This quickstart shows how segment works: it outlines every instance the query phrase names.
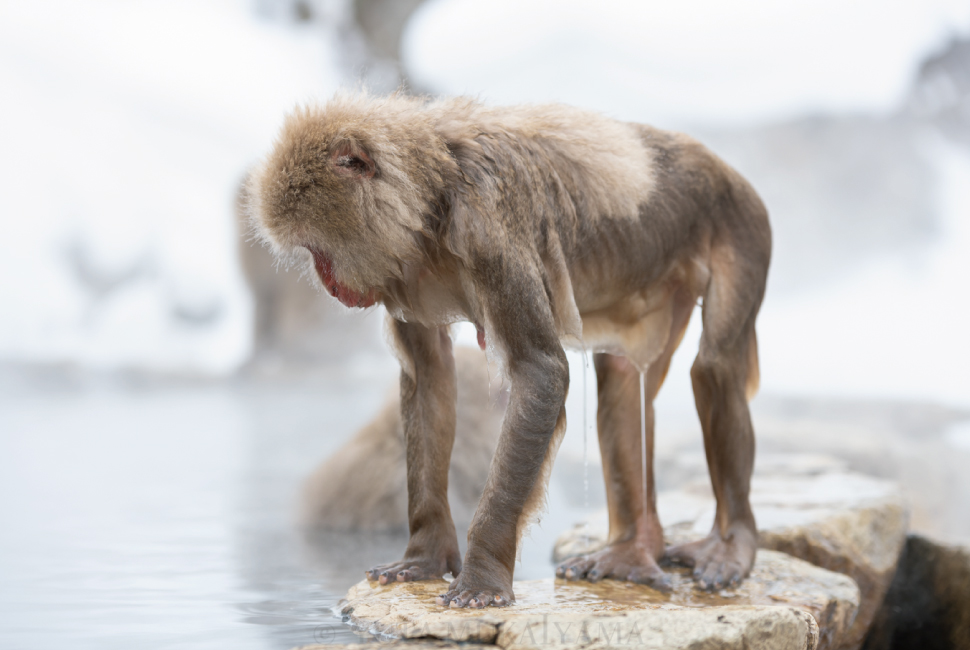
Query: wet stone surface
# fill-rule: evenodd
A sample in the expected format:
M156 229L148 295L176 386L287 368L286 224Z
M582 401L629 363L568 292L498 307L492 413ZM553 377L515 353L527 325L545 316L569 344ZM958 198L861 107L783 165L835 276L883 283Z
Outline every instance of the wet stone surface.
M608 580L593 584L549 579L515 582L516 601L511 607L480 610L442 608L434 603L435 596L445 590L448 581L397 583L385 586L364 581L351 588L340 610L357 629L390 638L443 639L459 642L493 643L505 648L576 647L591 645L685 648L712 642L716 647L833 648L850 628L858 607L859 593L855 583L845 576L830 572L778 552L761 551L749 579L736 589L712 593L697 590L686 569L671 568L674 590L668 595L644 586Z
M402 641L389 641L354 644L315 644L300 646L292 650L338 650L342 649L363 650L438 650L459 647L454 642L430 640L418 641L410 640ZM460 646L464 650L495 649L494 645L468 643Z
M859 612L851 628L836 647L855 648L860 646L888 589L906 536L908 517L906 505L894 483L858 474L845 472L819 461L807 462L796 455L774 465L753 480L751 499L759 529L761 548L782 551L818 566L847 575L858 583L861 596ZM714 502L706 479L692 482L680 490L659 494L658 509L669 543L699 538L709 531L713 520ZM553 551L555 561L601 548L607 543L606 513L561 535Z

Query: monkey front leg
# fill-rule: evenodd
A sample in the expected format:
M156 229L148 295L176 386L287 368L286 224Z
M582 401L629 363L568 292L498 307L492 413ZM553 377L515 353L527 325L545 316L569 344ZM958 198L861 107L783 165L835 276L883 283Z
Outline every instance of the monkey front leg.
M451 338L446 327L430 328L418 324L392 321L391 328L394 342L401 357L401 407L406 446L408 505L410 539L403 559L399 562L374 567L366 572L368 579L381 582L423 580L439 578L449 571L455 577L462 571L462 562L447 496L450 459L455 436L456 416L455 411L457 387Z
M544 479L555 451L550 443L565 429L565 399L569 377L565 354L557 341L555 348L547 352L535 350L525 354L510 355L509 372L511 383L510 401L502 432L482 498L468 533L468 544L463 571L451 584L448 592L437 597L438 604L459 607L505 606L514 601L512 582L518 540L532 510L541 503Z

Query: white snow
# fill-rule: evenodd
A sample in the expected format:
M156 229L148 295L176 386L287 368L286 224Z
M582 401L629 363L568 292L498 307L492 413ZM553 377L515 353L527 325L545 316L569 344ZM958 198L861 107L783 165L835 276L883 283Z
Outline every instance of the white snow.
M262 24L247 3L180 0L137 2L43 0L0 4L0 218L3 224L0 257L0 358L79 363L104 368L131 367L215 373L229 371L244 359L249 350L250 306L234 261L236 236L231 201L244 169L268 148L285 113L298 102L331 94L337 79L325 38L318 30ZM85 288L70 265L73 253L93 275L105 277L135 276L103 294Z
M894 107L911 80L919 59L940 46L949 34L970 27L970 5L954 0L791 0L779 3L773 0L681 0L677 2L640 2L636 0L495 0L485 3L472 0L431 0L419 10L405 35L405 58L417 81L442 93L479 95L495 103L559 101L600 110L618 117L676 127L692 123L714 124L763 121L811 111L885 110Z
M927 143L940 170L942 181L938 198L942 220L940 237L929 250L908 254L902 253L878 259L844 281L816 288L806 294L769 296L759 321L763 389L770 392L920 399L970 407L970 292L967 285L970 275L970 152L935 140Z

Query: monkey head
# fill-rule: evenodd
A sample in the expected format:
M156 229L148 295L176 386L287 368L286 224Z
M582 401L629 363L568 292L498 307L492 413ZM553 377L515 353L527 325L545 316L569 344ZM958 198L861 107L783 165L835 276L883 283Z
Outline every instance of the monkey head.
M272 151L249 179L250 213L257 232L282 259L311 252L315 271L327 290L345 305L364 308L383 298L388 281L404 279L404 266L420 262L427 252L426 241L434 235L428 219L442 202L443 175L457 168L441 138L437 135L428 112L418 110L421 100L399 97L337 96L323 107L301 107L288 116Z

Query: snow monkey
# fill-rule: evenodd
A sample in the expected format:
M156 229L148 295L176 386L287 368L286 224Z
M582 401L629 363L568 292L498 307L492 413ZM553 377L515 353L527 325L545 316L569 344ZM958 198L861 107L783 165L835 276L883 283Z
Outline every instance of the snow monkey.
M690 566L701 588L717 589L743 580L753 565L758 534L748 496L755 444L747 401L759 384L755 321L764 292L772 242L766 209L748 182L704 147L687 136L559 105L494 108L467 98L434 100L345 94L321 106L299 108L287 117L275 146L250 179L250 209L257 227L277 253L311 261L328 292L348 307L386 306L390 339L401 364L401 406L405 432L410 540L401 560L369 569L366 577L381 582L437 579L450 572L454 580L436 602L453 607L503 606L513 602L513 571L518 541L541 505L553 460L565 428L564 402L570 380L563 343L594 351L598 390L597 424L608 496L610 542L602 551L566 561L556 571L565 580L615 578L666 588L670 581L657 562L663 558ZM656 509L652 472L653 403L697 301L702 301L703 333L691 376L717 508L714 524L706 538L665 549ZM447 498L449 463L455 432L456 379L449 324L460 321L475 323L480 345L501 363L510 384L509 403L484 491L468 533L467 553L462 559ZM645 444L641 446L641 404L646 418Z

